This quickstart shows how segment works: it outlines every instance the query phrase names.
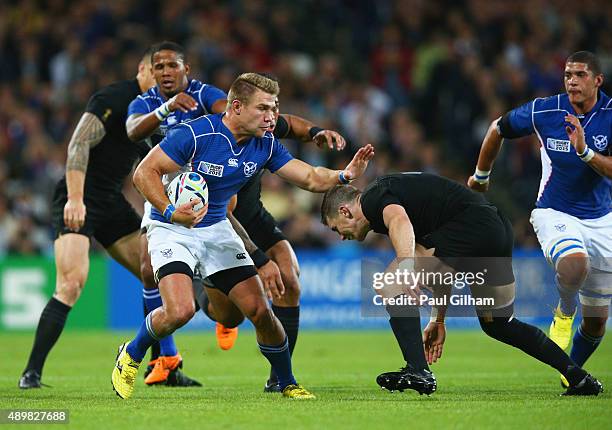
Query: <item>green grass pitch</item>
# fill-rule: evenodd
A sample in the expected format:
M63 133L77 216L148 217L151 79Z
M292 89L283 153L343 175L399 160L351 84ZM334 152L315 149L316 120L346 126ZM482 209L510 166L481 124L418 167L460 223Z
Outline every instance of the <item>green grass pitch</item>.
M32 342L32 333L0 333L2 356L0 363L0 408L66 409L70 411L70 428L146 429L235 428L261 429L342 428L350 429L473 428L563 429L578 428L598 429L609 428L612 418L612 342L606 339L586 367L603 382L607 391L596 398L559 398L561 390L557 373L518 351L489 339L478 331L450 330L442 361L432 367L438 379L438 392L429 397L412 392L390 393L380 390L374 381L378 373L395 369L402 364L399 351L389 331L329 331L305 331L301 333L294 361L294 370L299 381L319 397L314 401L292 401L273 394L264 394L262 390L268 370L267 361L258 353L253 332L243 330L233 350L223 351L217 348L213 333L186 332L175 337L185 361L185 372L203 382L204 388L176 388L146 387L142 381L142 368L133 398L125 402L114 395L110 382L116 346L130 334L121 333L67 331L62 337L49 357L43 378L52 388L22 391L16 386Z

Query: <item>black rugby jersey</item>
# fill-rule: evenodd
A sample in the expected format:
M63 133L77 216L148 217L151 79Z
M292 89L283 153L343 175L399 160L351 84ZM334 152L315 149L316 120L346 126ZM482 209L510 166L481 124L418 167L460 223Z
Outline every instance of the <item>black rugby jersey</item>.
M128 138L125 124L127 116L127 110L131 101L141 93L137 79L131 79L113 83L97 91L88 101L85 111L96 115L103 124L106 132L102 140L90 150L85 182L85 194L89 190L96 190L108 192L121 192L124 181L131 171L134 164L138 159L146 154L147 150L144 143L134 143ZM65 182L65 177L61 180Z
M383 219L383 210L387 205L396 204L403 206L412 224L417 241L426 235L436 230L470 205L490 205L482 194L477 193L454 181L437 175L417 172L391 174L379 177L365 188L362 194L360 202L363 214L370 223L372 230L378 233L389 234Z

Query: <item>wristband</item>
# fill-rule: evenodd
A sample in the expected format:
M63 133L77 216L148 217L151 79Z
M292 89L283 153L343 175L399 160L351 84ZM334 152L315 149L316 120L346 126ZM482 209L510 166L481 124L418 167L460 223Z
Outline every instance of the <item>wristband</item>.
M251 257L255 266L258 269L269 262L270 260L268 256L260 249L258 248L250 254Z
M344 171L340 171L338 177L340 183L346 185L344 184L348 184L352 181L345 177Z
M591 149L592 148L586 147L585 151L579 154L577 154L581 159L583 162L587 163L595 156L595 152Z
M165 217L168 221L172 222L171 218L176 209L174 205L171 202L165 209L163 213L164 219Z
M325 130L325 129L315 126L314 126L310 128L308 133L312 141L312 139L313 139L315 138L313 137L321 131Z
M157 118L160 122L163 122L170 114L171 113L168 107L168 102L166 102L156 109L155 109L154 113Z
M431 311L430 317L430 321L431 323L444 324L444 320L440 321L438 319L438 309L434 306L432 306Z
M489 178L491 171L491 170L484 171L477 168L476 167L473 177L476 182L481 184L485 184L489 182Z

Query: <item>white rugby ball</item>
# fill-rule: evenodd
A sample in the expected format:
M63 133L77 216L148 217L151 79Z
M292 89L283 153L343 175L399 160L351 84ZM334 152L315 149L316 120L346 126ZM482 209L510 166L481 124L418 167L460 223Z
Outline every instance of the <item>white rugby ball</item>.
M202 202L192 207L196 211L200 209L208 202L208 189L207 184L203 176L195 172L186 172L180 174L172 180L168 187L167 192L168 197L173 205L178 208L180 206L191 201L196 198L200 198Z

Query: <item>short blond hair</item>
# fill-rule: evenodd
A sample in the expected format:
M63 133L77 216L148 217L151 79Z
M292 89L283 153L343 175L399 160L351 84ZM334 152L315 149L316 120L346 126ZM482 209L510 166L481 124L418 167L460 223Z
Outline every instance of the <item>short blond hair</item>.
M243 103L248 104L252 96L258 89L269 94L277 96L280 91L279 82L272 78L258 73L250 72L248 73L244 73L237 77L232 84L229 90L228 97L228 107L234 100L238 100Z

